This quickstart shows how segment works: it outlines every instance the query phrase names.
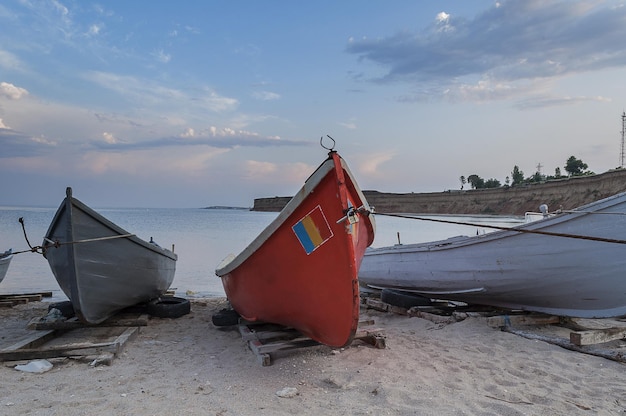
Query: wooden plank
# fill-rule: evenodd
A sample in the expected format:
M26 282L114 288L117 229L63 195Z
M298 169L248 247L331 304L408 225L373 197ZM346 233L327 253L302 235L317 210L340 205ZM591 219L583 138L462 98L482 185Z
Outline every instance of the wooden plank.
M260 348L263 344L259 341L254 340L248 342L249 347L257 357L257 359L262 366L267 366L271 365L271 357L269 353L261 353L259 350L259 346Z
M496 316L487 318L487 324L490 326L495 328L513 325L541 325L556 324L560 323L561 318L557 316L545 315L504 315L502 316Z
M375 348L382 349L386 348L386 340L383 334L383 329L364 329L362 330L358 330L354 336L354 340L359 340L367 343L375 347Z
M592 355L601 357L623 363L626 363L626 354L622 351L603 349L599 349L587 346L578 346L571 343L570 341L563 338L555 337L549 337L518 330L510 327L503 327L503 331L512 333L523 337L529 339L542 341L556 345L566 349Z
M6 361L23 360L40 359L72 356L99 355L108 352L114 352L120 347L114 343L95 343L73 344L57 346L45 348L37 348L19 349L11 351L0 351L0 360Z
M602 343L620 339L626 338L626 328L610 328L598 330L579 331L571 332L570 335L570 342L575 345L579 346L584 345L589 345Z
M596 330L614 328L626 328L626 322L620 321L621 320L603 318L601 319L579 318L568 318L568 326L575 330L581 331L588 330Z
M125 346L127 342L135 338L139 332L139 327L128 327L111 342L92 343L88 342L66 344L62 345L37 348L55 335L56 330L39 331L31 336L0 351L0 361L5 361L39 359L61 357L97 355L106 357L109 354L118 355Z
M51 329L62 330L67 330L92 327L115 327L146 326L148 325L149 315L143 314L136 318L125 318L121 317L117 318L114 317L106 321L99 324L93 324L85 323L75 318L71 318L66 320L45 322L47 321L41 321L42 318L34 318L27 326L28 329L39 330L47 330Z
M12 351L24 348L35 348L51 339L56 335L56 331L51 330L34 333L23 339L1 350L0 352L5 352Z
M17 297L52 297L52 292L50 291L46 291L44 292L23 293L17 294L0 294L0 300L3 300L8 298Z
M126 343L136 338L139 332L140 328L138 327L129 327L112 342L118 346L116 350L115 355L119 354L125 346Z

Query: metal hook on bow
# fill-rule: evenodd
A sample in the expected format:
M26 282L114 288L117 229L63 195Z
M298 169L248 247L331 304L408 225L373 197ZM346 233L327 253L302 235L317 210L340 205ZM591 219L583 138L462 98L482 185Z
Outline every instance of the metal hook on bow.
M320 145L325 149L330 151L334 151L334 148L336 143L334 139L331 136L327 135L328 138L332 141L332 145L330 148L328 147L323 144L324 137L323 135L320 139Z

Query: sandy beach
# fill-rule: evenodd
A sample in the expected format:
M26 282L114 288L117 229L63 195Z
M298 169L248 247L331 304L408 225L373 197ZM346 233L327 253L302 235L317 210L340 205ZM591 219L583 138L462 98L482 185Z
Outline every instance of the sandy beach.
M362 318L374 321L386 336L386 349L377 349L358 340L344 350L318 346L276 353L270 366L262 366L235 328L219 328L212 325L211 316L227 305L224 298L193 299L191 313L176 319L153 318L109 365L92 366L89 361L66 358L49 359L54 368L44 373L27 373L15 369L17 362L4 362L0 369L0 415L11 415L315 415L626 415L626 367L622 363L569 350L540 341L528 339L488 326L483 318L470 318L450 324L435 323L429 320L362 308ZM0 309L3 325L0 344L3 348L33 331L26 328L28 321L46 314L48 304L44 301Z

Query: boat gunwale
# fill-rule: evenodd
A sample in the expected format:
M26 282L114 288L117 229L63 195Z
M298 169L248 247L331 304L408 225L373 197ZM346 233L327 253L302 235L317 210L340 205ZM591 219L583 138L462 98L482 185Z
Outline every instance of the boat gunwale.
M74 197L70 195L63 200L52 221L45 235L45 239L50 239L52 231L55 228L64 212L64 208L67 209L68 201L72 207L77 208L87 215L120 235L129 234L127 239L156 253L177 261L178 255L170 250L144 240L134 234L130 233L118 225L109 220L101 214ZM73 223L71 216L73 215L70 210L68 214L70 217L68 222ZM49 250L50 245L44 247ZM74 235L70 236L73 240ZM46 253L44 249L44 258Z
M301 204L304 200L330 172L334 171L335 165L334 161L329 152L329 157L309 176L300 189L294 196L285 206L274 220L247 246L236 256L232 254L229 255L216 267L215 274L220 277L225 275L231 272L240 266L258 250L262 247L267 240L282 226L291 215ZM345 161L339 156L341 167L346 173L352 183L355 184L356 182ZM370 210L364 195L358 186L354 186L355 191L368 211ZM373 231L375 232L375 223L374 219L370 214L369 219Z
M446 239L416 243L404 244L398 244L390 246L378 247L371 247L366 250L365 256L385 254L392 251L394 252L413 251L417 250L421 252L453 249L466 246L490 242L497 240L518 236L524 234L523 230L534 231L539 231L545 228L565 223L576 219L583 216L592 215L598 212L626 202L626 191L585 205L572 210L561 213L535 221L512 227L506 230L499 230L485 234L472 236L460 235L450 237Z

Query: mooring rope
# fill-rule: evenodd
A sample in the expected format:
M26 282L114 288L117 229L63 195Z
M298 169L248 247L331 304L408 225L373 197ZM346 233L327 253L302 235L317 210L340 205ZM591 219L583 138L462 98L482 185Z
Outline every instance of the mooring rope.
M58 248L64 245L69 245L101 241L114 239L121 238L126 238L135 236L136 235L131 233L109 236L99 237L87 239L71 241L66 242L54 241L44 237L44 240L51 244L44 246L32 246L28 238L26 231L23 217L20 217L18 221L20 222L26 242L30 248L29 250L24 250L11 253L14 254L20 254L30 252L38 253L43 255L43 250L51 247Z
M626 244L626 240L606 238L572 234L545 231L506 227L502 226L481 224L459 221L448 220L435 218L429 218L416 216L412 216L401 214L383 213L374 211L374 215L378 215L426 221L459 225L463 225L475 227L491 228L491 229L511 231L521 233L535 234L558 237L578 239L619 244ZM587 213L578 211L572 211L572 213Z

